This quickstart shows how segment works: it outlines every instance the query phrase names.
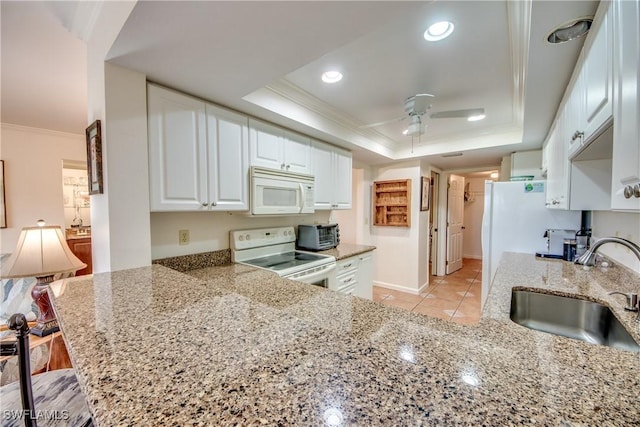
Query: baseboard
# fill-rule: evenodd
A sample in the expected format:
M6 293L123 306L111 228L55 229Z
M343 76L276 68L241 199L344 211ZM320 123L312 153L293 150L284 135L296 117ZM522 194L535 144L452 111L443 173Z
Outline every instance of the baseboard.
M482 260L482 256L472 255L464 255L463 253L463 259L465 258L469 259Z
M411 288L394 284L383 282L378 281L374 281L373 283L375 287L376 286L388 289L395 290L416 295L421 294L428 286L428 282L426 285L422 285L420 289Z

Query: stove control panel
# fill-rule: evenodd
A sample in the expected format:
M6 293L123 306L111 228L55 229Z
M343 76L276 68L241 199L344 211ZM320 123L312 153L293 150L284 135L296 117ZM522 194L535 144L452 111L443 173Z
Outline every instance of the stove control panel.
M240 250L260 247L285 243L295 242L296 238L293 226L279 227L244 230L235 230L230 232L230 245L232 250Z

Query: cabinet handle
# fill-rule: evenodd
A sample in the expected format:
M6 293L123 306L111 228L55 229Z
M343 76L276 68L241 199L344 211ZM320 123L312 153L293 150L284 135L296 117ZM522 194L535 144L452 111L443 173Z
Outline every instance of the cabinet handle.
M217 203L216 202L212 202L211 205L212 206L217 206Z
M344 280L344 283L347 283L351 281L352 279L352 277L348 277L350 278Z
M632 197L634 193L633 188L631 185L628 185L624 187L624 192L623 192L625 199L628 199Z
M343 266L344 269L348 268L352 266L352 263L350 263Z
M285 169L285 165L283 162L281 165L281 169Z
M204 202L202 204L203 207L207 207L208 205L208 203Z
M552 202L553 205L556 205L561 204L559 203L561 202L556 199L555 198Z
M290 165L286 165L286 170L289 170L290 169Z
M634 197L639 198L640 198L640 184L635 184L633 188L634 192Z

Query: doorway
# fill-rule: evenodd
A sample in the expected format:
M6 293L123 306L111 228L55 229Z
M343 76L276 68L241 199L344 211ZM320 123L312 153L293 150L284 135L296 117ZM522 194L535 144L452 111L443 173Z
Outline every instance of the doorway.
M431 170L430 183L430 193L429 226L429 275L431 276L436 275L437 271L438 249L438 217L439 184L440 174Z
M454 174L450 174L447 187L448 188L447 197L447 216L446 239L447 246L446 269L446 274L450 274L462 268L463 250L464 210L464 194L465 178Z

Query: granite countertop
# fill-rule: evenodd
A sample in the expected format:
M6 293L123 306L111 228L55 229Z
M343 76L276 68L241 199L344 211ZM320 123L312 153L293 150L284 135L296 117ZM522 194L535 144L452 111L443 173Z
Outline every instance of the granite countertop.
M340 260L371 251L375 250L377 248L374 246L353 244L347 243L341 243L335 248L319 252L317 253L334 256L336 260Z
M505 254L497 273L483 315L477 326L460 325L277 277L272 273L237 264L193 270L187 275L159 265L69 280L64 293L53 301L79 381L97 425L353 425L639 425L640 354L599 346L523 328L508 320L511 286L543 288L548 292L579 294L607 302L639 338L640 327L622 311L623 301L605 294L612 287L638 287L640 283L621 279L617 269L583 271L578 266L560 261L538 260L531 255Z

